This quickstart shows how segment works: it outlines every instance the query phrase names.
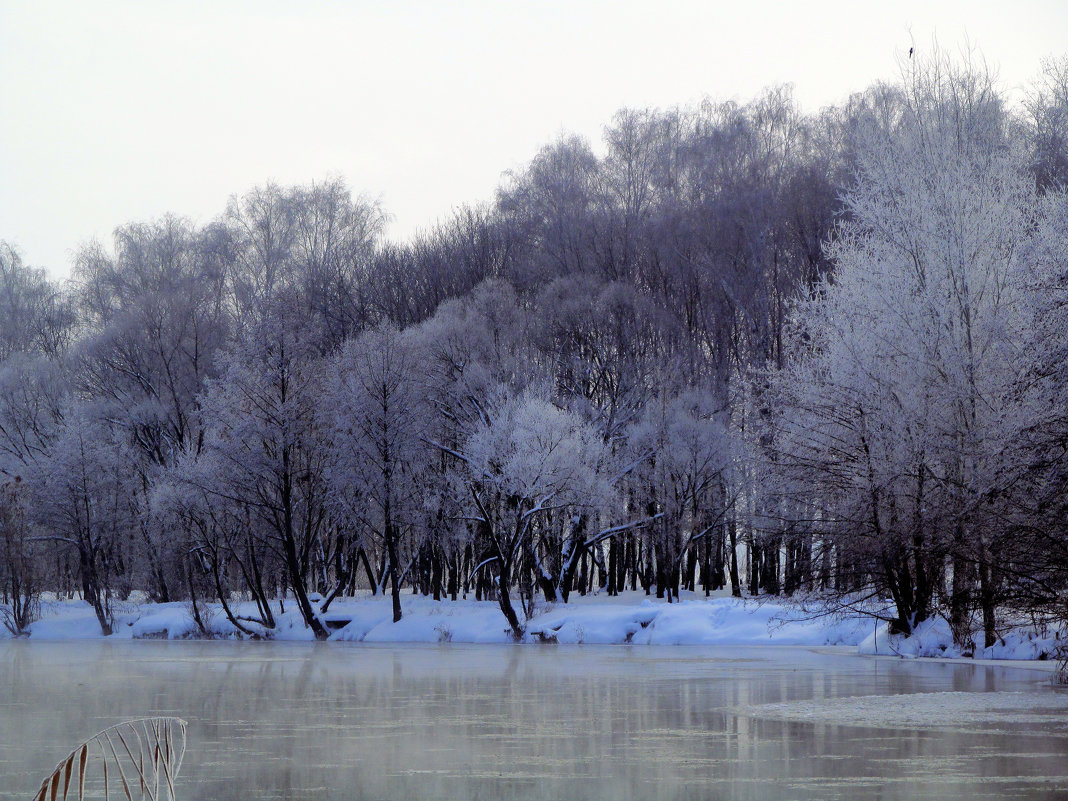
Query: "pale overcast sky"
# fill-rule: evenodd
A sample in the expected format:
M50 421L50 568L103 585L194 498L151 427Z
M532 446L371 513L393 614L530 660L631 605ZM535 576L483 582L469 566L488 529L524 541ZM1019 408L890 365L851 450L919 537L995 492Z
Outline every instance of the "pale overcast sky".
M1005 88L1021 87L1037 74L1041 57L1068 52L1068 1L1048 0L938 2L934 0L819 2L815 0L712 2L549 0L534 2L325 2L90 2L0 1L0 238L16 244L28 262L65 276L77 244L95 236L107 242L116 225L173 211L203 223L222 211L229 196L265 182L301 183L338 174L354 191L380 197L394 219L390 235L400 239L440 218L458 203L490 199L502 171L520 166L561 131L579 132L597 144L603 127L618 108L689 104L704 98L748 100L765 86L789 81L806 110L837 102L878 79L894 79L897 60L911 44L927 50L935 33L943 46L957 50L967 38L997 67Z

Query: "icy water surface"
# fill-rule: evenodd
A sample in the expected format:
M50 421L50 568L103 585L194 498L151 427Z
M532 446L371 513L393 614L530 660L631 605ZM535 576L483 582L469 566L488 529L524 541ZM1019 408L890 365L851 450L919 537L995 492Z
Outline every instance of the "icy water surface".
M728 647L349 646L270 643L122 642L49 643L0 641L0 801L30 798L40 778L77 742L122 719L147 715L178 715L189 720L189 748L179 784L183 801L506 799L983 799L1068 797L1068 695L1050 690L1045 672L1008 667L873 659L827 649Z

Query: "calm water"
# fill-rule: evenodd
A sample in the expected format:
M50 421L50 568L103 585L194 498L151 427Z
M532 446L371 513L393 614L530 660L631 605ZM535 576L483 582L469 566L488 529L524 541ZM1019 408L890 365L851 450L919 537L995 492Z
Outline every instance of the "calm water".
M723 648L419 646L389 647L254 643L91 642L76 643L0 642L0 800L28 799L42 776L78 741L123 718L166 713L189 720L189 748L180 779L181 798L190 801L366 799L745 799L1068 798L1068 704L1065 695L1050 690L1045 673L1011 668L882 660L800 648ZM858 708L871 726L841 725L832 718ZM941 713L945 702L968 720Z

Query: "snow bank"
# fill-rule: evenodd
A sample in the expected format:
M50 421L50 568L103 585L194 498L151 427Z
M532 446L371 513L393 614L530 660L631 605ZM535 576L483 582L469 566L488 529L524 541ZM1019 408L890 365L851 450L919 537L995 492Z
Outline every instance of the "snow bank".
M954 644L952 634L948 624L943 618L934 618L920 623L910 635L889 635L888 624L867 623L871 633L858 644L858 653L869 655L901 656L906 658L927 657L958 658L962 656L960 648ZM973 638L975 659L1040 660L1056 658L1058 647L1065 644L1064 637L1056 632L1041 634L1027 625L1005 631L996 644L988 648L983 647L983 632L977 632Z
M622 603L617 599L583 598L568 604L544 605L527 623L525 640L563 643L681 645L742 644L819 645L837 644L856 645L866 631L863 619L837 620L829 618L813 621L799 619L799 614L789 606L767 603L747 603L728 597L669 604L633 594ZM512 642L511 634L496 603L467 601L434 601L427 599L405 599L403 619L394 625L388 599L356 601L352 606L353 621L331 638L339 640L373 642Z
M732 598L715 598L708 600L690 600L670 605L645 598L633 606L590 603L557 607L532 619L528 626L528 634L563 643L629 643L659 645L856 645L864 635L865 621L859 617L840 619L829 617L813 620L805 619L795 608L781 604L747 602Z
M403 619L393 624L392 601L387 597L335 603L331 608L332 616L338 619L347 613L353 620L330 638L339 641L388 643L409 642L437 642L498 643L511 641L507 624L496 603L465 601L440 601L419 597L404 597L402 601Z
M673 605L634 592L617 597L580 597L567 604L542 604L527 624L526 642L679 645L737 644L822 645L859 643L868 629L861 617L805 619L793 608L784 604L747 602L728 597L686 599ZM353 642L413 642L512 643L510 631L496 602L440 601L405 594L402 600L403 619L393 624L391 598L337 599L322 618L333 631L331 640ZM201 605L201 614L209 633L205 635L194 622L189 603L146 603L117 604L113 638L125 639L232 638L240 634L216 605ZM64 640L102 637L92 606L82 601L51 601L42 603L42 617L28 628L31 639ZM294 601L275 606L276 627L268 632L252 623L245 626L269 638L284 640L311 640L311 631L304 626ZM255 608L248 603L232 606L237 615L254 616Z
M709 598L686 593L681 602L671 604L637 593L625 593L616 597L598 596L574 597L569 604L541 604L527 623L525 641L570 644L725 645L855 645L862 654L951 657L959 655L944 619L923 622L910 637L889 637L886 626L860 615L812 617L791 604L766 601L756 602L724 596ZM512 643L511 633L496 602L442 601L406 594L402 598L403 620L393 623L390 597L366 597L337 599L321 617L334 641L378 643ZM144 602L117 605L113 638L132 639L238 638L240 634L217 605L201 605L207 635L195 624L189 603L155 604ZM43 601L41 618L30 627L31 639L66 640L102 637L92 607L81 601ZM992 659L1049 659L1061 640L1022 629L1009 633L991 649L976 648L975 657ZM271 640L313 640L293 600L272 605L277 624L271 631L247 622L245 627ZM236 615L255 617L254 604L233 604ZM0 638L11 636L0 628Z
M184 639L205 637L194 622L190 605L186 603L155 604L151 603L117 603L114 612L113 639ZM96 639L102 637L99 624L91 605L82 601L48 601L41 604L41 617L29 627L30 637L36 640ZM207 613L213 625L213 637L233 637L237 631L222 614L209 609Z

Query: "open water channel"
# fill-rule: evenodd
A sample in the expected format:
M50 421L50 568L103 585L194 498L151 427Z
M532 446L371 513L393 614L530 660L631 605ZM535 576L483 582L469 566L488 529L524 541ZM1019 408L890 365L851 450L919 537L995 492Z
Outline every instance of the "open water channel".
M789 647L385 646L207 642L0 642L0 801L29 800L40 780L75 744L123 718L172 714L189 720L188 750L177 788L182 801L332 801L452 799L899 799L1068 798L1068 694L1050 689L1048 672L1003 666L864 658L843 650Z

